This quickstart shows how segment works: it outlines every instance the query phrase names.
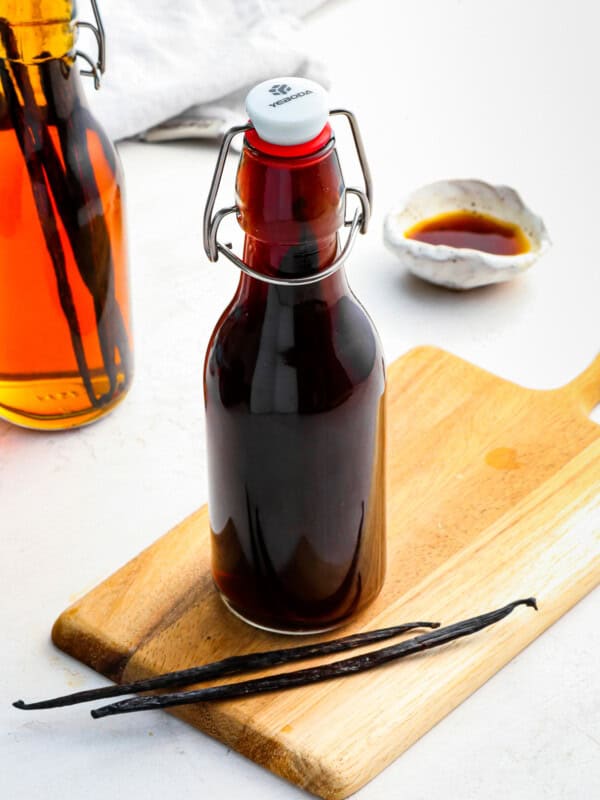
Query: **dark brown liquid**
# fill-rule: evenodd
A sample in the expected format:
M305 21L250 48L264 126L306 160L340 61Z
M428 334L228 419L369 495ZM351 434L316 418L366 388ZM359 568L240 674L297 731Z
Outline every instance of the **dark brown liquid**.
M404 233L405 237L435 245L444 245L456 248L472 249L498 255L516 255L530 250L530 242L521 228L516 225L486 215L464 210L460 210L443 214L421 221Z
M232 608L253 623L278 630L299 632L337 626L376 596L382 586L385 564L384 445L384 369L380 343L369 317L351 292L342 272L323 281L303 288L272 286L243 275L234 299L216 327L206 358L205 381L210 499L214 581ZM341 222L341 175L335 151L312 163L301 166L245 151L238 175L239 218L246 233L245 259L266 273L307 274L331 263L337 251L337 230ZM262 238L248 236L249 229Z

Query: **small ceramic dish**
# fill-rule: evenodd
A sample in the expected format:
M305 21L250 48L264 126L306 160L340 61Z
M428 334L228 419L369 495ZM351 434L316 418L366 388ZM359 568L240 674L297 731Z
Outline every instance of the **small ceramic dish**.
M403 205L387 214L384 225L384 240L387 247L396 254L409 270L424 280L453 289L463 290L509 280L530 267L549 249L551 243L543 221L525 205L516 191L506 186L494 186L478 180L448 180L433 183L422 187L411 194ZM480 214L517 226L525 235L529 243L528 251L512 255L499 255L480 250L419 241L406 235L418 223L441 215L460 211Z

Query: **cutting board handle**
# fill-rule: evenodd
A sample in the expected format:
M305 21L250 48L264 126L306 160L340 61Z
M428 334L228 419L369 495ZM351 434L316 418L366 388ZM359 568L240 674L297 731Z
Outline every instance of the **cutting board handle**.
M600 352L591 364L584 371L563 387L560 391L569 394L586 415L589 415L592 410L600 401Z

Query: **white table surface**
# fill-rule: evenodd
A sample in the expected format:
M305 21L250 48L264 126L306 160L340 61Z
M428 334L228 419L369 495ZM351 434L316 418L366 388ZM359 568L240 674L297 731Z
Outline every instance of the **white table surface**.
M567 382L593 358L599 346L600 261L597 240L600 207L599 16L594 2L431 0L427 2L353 0L332 3L306 21L310 45L327 62L333 82L333 103L353 108L360 118L376 184L375 214L369 235L358 242L348 270L353 287L375 319L390 361L417 343L438 344L509 379L542 389ZM158 712L92 722L84 707L27 714L12 709L7 701L101 685L104 679L51 647L48 630L59 611L207 500L201 378L203 354L212 328L232 293L238 276L229 263L208 264L201 247L201 213L216 154L214 146L187 144L160 146L126 143L120 148L127 179L137 364L136 382L126 402L107 420L80 431L54 435L30 433L0 422L0 508L3 647L1 651L0 760L4 797L14 800L195 797L297 800L307 795L174 718ZM397 798L570 800L600 797L599 593L597 589L357 795L362 800ZM532 271L509 285L461 294L436 289L407 276L381 243L383 213L410 189L442 177L476 177L516 187L547 223L555 248Z

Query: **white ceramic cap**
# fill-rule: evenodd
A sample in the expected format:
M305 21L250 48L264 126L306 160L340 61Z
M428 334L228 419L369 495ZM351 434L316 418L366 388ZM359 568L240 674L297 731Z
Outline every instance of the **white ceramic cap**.
M329 113L329 99L325 89L313 81L303 78L285 76L274 78L260 83L249 92L246 99L246 110L251 121L261 139L276 145L296 145L310 141L322 131L327 121Z

